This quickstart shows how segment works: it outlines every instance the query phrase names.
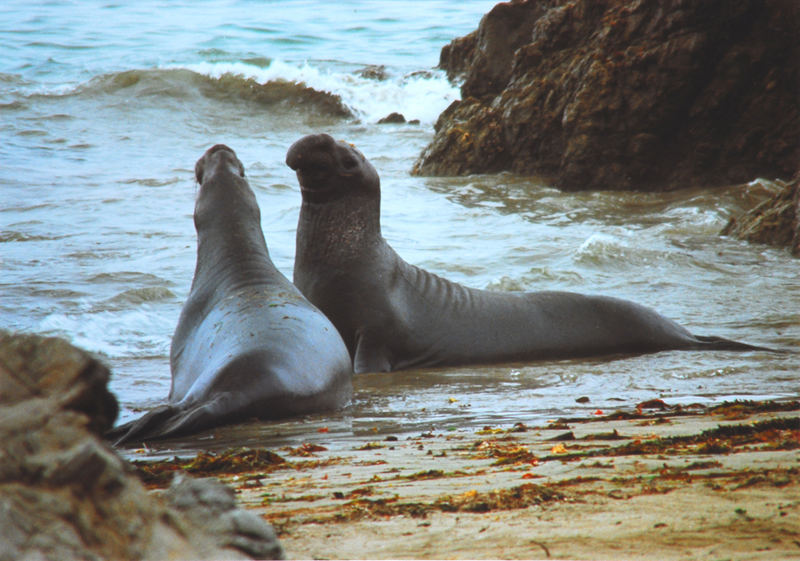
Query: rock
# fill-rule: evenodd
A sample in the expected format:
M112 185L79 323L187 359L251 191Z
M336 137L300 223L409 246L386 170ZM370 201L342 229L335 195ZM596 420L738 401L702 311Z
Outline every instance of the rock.
M761 202L752 209L737 217L732 217L722 231L721 235L728 235L756 243L761 243L775 246L788 247L794 256L800 257L800 171L798 171L792 180L785 185L779 192Z
M469 64L475 57L475 51L477 40L477 29L469 34L463 37L455 39L443 47L440 53L439 67L445 71L449 80L454 82L465 77L469 69Z
M89 420L89 428L96 434L101 434L111 427L118 413L118 405L115 397L106 388L111 373L104 365L86 353L57 338L43 338L31 335L10 336L5 332L0 331L0 381L0 406L8 405L39 397L53 400L56 408L84 413Z
M379 81L383 81L387 79L388 75L385 65L368 65L362 69L357 72L358 76L363 78L368 79Z
M233 547L257 559L283 559L283 553L273 529L254 513L237 508L234 491L213 478L195 479L178 475L165 495L175 507L185 514L187 518L216 538L217 542L225 546Z
M377 124L398 124L407 123L405 118L401 113L393 112L385 117L378 120Z
M453 175L507 171L538 175L564 190L605 189L663 190L696 185L711 186L747 182L755 177L790 178L800 160L800 104L797 91L800 80L800 3L790 0L710 0L704 3L681 0L516 0L499 4L483 17L477 30L443 48L439 63L452 80L463 75L462 98L447 109L436 122L434 139L414 165L412 174Z
M428 80L434 78L435 72L428 70L416 70L404 75L403 79L404 83L414 79L421 79Z
M434 126L436 133L433 143L426 149L421 158L437 162L434 175L467 175L471 173L492 173L511 168L511 153L506 149L502 117L498 112L482 104L476 98L468 98L462 101L453 102L440 116ZM411 173L420 174L431 171L420 166L420 159L415 166ZM475 166L480 161L480 171L475 171Z
M252 554L261 558L282 558L282 552L271 528L262 520L238 509L230 501L233 492L219 491L219 485L200 481L197 485L212 489L206 494L229 497L203 509L217 516L213 524L203 522L188 505L180 488L168 496L178 502L176 507L148 493L127 463L98 436L115 422L118 402L106 387L110 371L90 355L59 339L0 332L0 561L23 559L233 559Z

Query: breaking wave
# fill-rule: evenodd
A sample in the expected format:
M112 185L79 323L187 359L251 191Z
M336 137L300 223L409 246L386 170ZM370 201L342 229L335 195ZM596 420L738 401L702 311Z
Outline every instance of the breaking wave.
M203 62L195 64L151 69L135 69L100 75L78 86L51 86L47 92L37 91L33 95L57 96L74 95L84 97L115 95L139 97L157 96L185 100L200 96L217 100L241 101L257 103L276 111L309 111L326 116L357 119L367 123L374 123L393 112L401 113L408 120L417 120L424 124L432 124L446 107L459 97L459 91L440 71L422 71L404 75L393 75L389 72L373 73L360 71L349 72L318 68L307 63L299 67L274 59L266 66L243 62Z
M459 98L459 90L449 82L443 73L436 71L415 72L407 75L393 75L389 72L372 73L360 71L348 72L321 69L306 63L301 66L294 66L275 59L266 68L244 63L203 63L187 66L189 70L224 83L224 87L234 89L244 88L266 89L260 95L281 97L285 93L294 98L307 99L315 94L337 100L351 114L362 121L373 123L393 112L401 113L409 120L415 119L427 124L435 122L441 112L453 101Z

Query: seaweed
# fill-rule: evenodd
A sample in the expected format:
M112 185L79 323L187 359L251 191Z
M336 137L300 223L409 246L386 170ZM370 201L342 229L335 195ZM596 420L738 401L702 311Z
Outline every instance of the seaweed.
M550 487L529 483L507 489L496 489L483 493L473 490L454 496L445 496L438 499L433 503L437 509L447 512L486 512L496 510L505 510L525 508L535 505L563 500L567 497L562 493Z
M583 436L580 440L594 441L595 440L624 440L628 438L619 434L616 428L610 432L602 433L596 433Z
M426 470L417 472L403 477L403 479L411 480L434 479L446 477L446 473L442 470L435 469Z
M384 448L387 446L379 442L368 442L360 446L353 448L357 451L362 451L378 449Z
M186 472L199 476L225 475L262 470L270 471L276 467L286 464L286 460L274 452L264 449L239 448L227 450L219 454L208 452L200 452L193 459L185 460L175 457L171 460L153 461L136 461L132 462L141 480L146 484L157 487L169 485L175 472Z
M800 411L800 401L796 400L788 401L760 400L740 400L728 401L709 407L700 404L676 405L670 405L660 400L648 400L637 405L634 411L619 410L602 416L561 418L544 428L553 429L570 429L568 423L583 423L596 421L635 420L666 422L668 417L688 416L702 414L713 414L722 415L729 419L741 419L756 413ZM663 412L652 414L643 412L643 409L658 409Z
M694 435L676 436L662 438L658 437L648 440L635 439L619 446L608 448L597 448L569 453L555 452L551 455L540 458L541 461L558 460L564 461L599 456L614 456L693 453L698 454L721 454L733 452L736 448L751 444L757 444L778 449L792 449L800 447L800 417L784 417L747 424L729 425L722 425Z
M348 521L357 520L367 517L386 517L400 515L406 515L418 518L425 518L429 512L460 512L483 513L498 510L519 509L565 499L565 495L561 492L551 488L530 483L526 483L517 487L480 492L473 490L457 495L448 495L438 498L432 502L400 502L397 497L376 499L359 498L344 505L344 510L333 515L332 521ZM313 522L319 522L324 520L316 519Z
M311 443L304 443L300 446L295 448L289 447L284 447L280 449L286 452L290 455L295 456L302 456L304 457L313 456L315 452L327 451L328 449L323 446Z
M507 443L501 440L496 439L492 440L485 440L476 442L471 448L479 453L473 456L477 459L494 458L493 466L521 463L538 464L538 459L527 447L521 446L513 442Z

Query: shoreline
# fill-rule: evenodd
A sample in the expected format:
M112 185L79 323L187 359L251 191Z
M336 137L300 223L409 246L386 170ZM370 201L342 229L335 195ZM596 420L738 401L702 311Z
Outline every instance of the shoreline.
M132 462L150 488L167 486L175 472L216 477L236 490L238 504L272 523L289 558L400 558L745 559L774 559L800 556L800 455L800 401L730 402L708 407L670 406L658 399L639 404L635 409L587 418L562 419L532 428L522 424L420 434L354 437L352 449L331 451L317 443L267 450L234 450L219 454L201 453L191 459Z

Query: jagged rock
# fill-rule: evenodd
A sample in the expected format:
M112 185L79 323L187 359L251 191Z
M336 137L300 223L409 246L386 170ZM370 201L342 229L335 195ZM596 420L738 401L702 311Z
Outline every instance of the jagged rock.
M387 79L388 75L385 65L368 65L362 69L357 72L357 75L363 78L368 79L379 81L383 81Z
M198 526L216 537L216 541L225 546L233 547L257 559L283 559L283 553L273 529L254 513L237 508L234 491L213 478L195 479L179 475L165 494L169 501Z
M89 420L89 428L96 434L101 434L111 427L118 413L118 405L115 397L106 388L111 374L104 365L84 352L61 339L22 335L12 336L0 330L0 406L12 404L35 398L53 399L56 408L84 413Z
M401 113L393 112L385 117L378 120L377 124L398 124L407 123L405 118Z
M661 190L697 185L710 186L745 182L757 177L790 178L800 160L800 41L800 3L790 0L709 0L701 3L682 0L516 0L499 4L483 17L477 30L443 48L439 64L453 78L463 75L462 98L447 109L436 123L434 139L415 163L412 174L455 175L504 171L538 175L564 190L603 189Z
M439 67L445 71L449 80L454 82L465 77L469 69L469 64L475 57L475 52L478 30L476 30L463 37L455 39L443 47L440 53Z
M266 522L232 507L229 500L218 510L219 518L213 525L205 525L193 514L188 514L185 499L176 507L149 494L128 465L99 435L113 424L117 413L116 399L107 391L108 369L93 357L60 339L0 332L0 560L41 559L239 559L248 554L281 559L282 552ZM200 481L199 486L212 487L212 494L224 493L215 485ZM172 494L179 498L185 495L179 489Z
M800 171L779 192L763 201L750 210L739 216L732 217L722 231L721 235L728 235L747 240L751 242L783 247L788 247L793 255L800 257Z

